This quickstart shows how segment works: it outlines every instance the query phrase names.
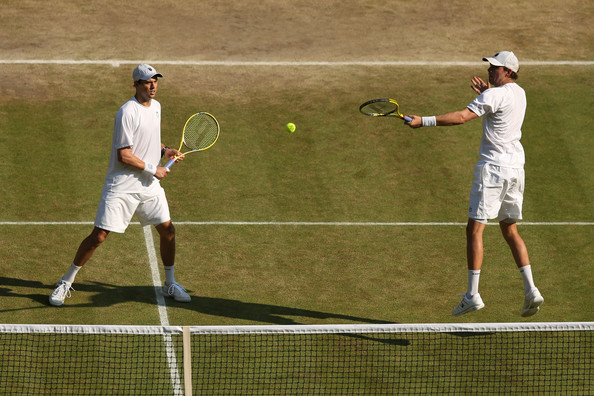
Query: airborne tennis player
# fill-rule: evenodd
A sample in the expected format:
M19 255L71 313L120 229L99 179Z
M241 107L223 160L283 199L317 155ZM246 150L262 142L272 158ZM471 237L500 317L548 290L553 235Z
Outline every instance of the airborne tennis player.
M467 244L468 288L458 306L451 313L457 316L483 308L484 304L478 291L479 280L483 259L483 232L489 219L498 218L501 231L510 248L517 266L523 276L525 295L521 316L527 317L536 314L544 300L534 283L527 248L517 229L516 221L521 220L524 188L524 168L525 156L523 147L520 142L522 126L527 105L525 92L516 82L519 69L519 61L512 51L503 51L482 60L490 63L488 71L489 79L488 84L478 77L472 78L472 88L479 96L463 110L430 117L413 116L413 120L406 123L413 128L436 126L449 126L463 124L478 117L483 117L483 131L478 161L474 169L474 178L470 194L469 217L466 230Z
M82 266L91 258L95 251L105 240L110 232L123 233L127 228L133 215L136 215L142 225L154 225L160 236L161 257L164 265L166 278L163 288L163 294L181 302L189 302L191 298L180 284L174 281L175 230L170 218L168 202L159 181L167 176L169 169L159 166L160 157L174 158L181 153L177 150L168 148L161 143L161 104L154 99L157 91L158 79L163 76L148 64L140 64L133 72L135 95L121 106L115 118L110 162L92 232L81 242L73 261L67 272L58 282L49 299L50 305L61 306L66 297L70 297L73 283L76 275Z

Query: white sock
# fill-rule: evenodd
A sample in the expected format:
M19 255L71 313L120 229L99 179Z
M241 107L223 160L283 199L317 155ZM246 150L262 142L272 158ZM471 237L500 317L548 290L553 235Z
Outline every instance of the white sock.
M62 277L62 280L70 283L74 283L75 277L77 273L82 267L77 266L73 263L72 263L66 274Z
M478 293L479 280L480 276L480 270L468 270L468 289L466 295L469 299L474 295Z
M528 294L532 289L536 287L534 283L530 265L528 265L519 268L523 278L524 286L526 294Z
M166 284L169 285L173 284L175 282L174 277L174 265L170 265L172 266L164 266L166 279Z

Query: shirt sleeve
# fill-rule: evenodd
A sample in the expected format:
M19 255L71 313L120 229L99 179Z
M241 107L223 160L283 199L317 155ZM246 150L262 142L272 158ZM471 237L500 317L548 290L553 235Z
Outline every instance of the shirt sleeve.
M492 89L488 89L482 93L472 102L467 106L468 109L480 117L486 114L495 112L497 109L497 103L496 92Z
M127 111L123 107L117 114L115 118L114 125L114 143L116 150L125 147L132 147L134 144L134 133L137 129L137 124L134 115L131 111Z

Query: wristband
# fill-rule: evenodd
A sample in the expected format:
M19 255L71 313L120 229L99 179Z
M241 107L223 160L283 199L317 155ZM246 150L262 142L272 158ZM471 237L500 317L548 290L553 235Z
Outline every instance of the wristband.
M156 166L147 162L145 162L145 166L143 171L150 174L151 175L155 175L157 168Z
M432 117L422 117L422 126L425 127L433 127L437 125L436 122L436 117L434 116L430 116Z
M161 157L163 157L167 148L168 150L169 148L168 146L164 146L161 151Z

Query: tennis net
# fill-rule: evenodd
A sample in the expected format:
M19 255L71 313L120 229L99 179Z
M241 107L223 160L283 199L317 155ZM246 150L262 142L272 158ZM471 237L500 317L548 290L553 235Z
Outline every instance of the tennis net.
M55 325L0 325L0 394L13 395L101 395L110 394L143 395L393 395L431 394L482 395L589 395L594 394L592 358L592 334L594 322L574 323L426 324L392 325L214 326L77 326Z

